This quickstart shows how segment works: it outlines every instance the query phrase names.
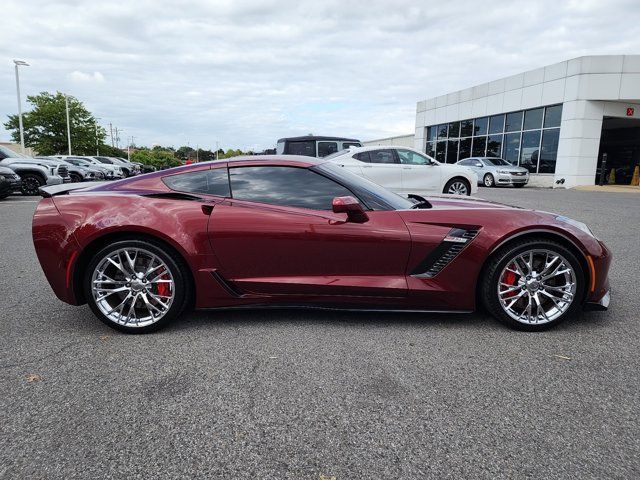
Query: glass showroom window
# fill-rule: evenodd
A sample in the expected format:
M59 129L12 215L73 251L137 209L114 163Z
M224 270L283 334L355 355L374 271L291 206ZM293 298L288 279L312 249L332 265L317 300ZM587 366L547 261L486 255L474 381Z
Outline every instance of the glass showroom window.
M452 163L473 156L501 157L514 165L520 165L526 168L532 173L554 173L559 139L559 130L562 113L562 104L495 115L488 117L482 117L428 127L425 152L441 162Z

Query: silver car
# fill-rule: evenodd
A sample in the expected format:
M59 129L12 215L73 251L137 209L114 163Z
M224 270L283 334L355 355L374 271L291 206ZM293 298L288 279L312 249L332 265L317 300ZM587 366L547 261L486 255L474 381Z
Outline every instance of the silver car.
M468 168L478 175L478 185L483 185L487 187L493 187L497 185L512 185L515 187L522 187L528 183L529 179L529 171L525 168L513 165L502 158L488 157L471 157L457 162L457 165L463 166Z

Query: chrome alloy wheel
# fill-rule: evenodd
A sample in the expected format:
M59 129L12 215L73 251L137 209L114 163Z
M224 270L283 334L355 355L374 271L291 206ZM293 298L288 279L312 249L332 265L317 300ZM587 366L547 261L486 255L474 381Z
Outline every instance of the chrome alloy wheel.
M120 325L131 327L144 327L159 321L170 309L175 297L175 284L174 279L167 265L156 255L145 249L127 247L111 252L98 262L91 279L91 292L98 309L110 320Z
M460 195L468 195L469 191L467 185L462 181L454 181L449 187L447 191L447 193L451 194Z
M553 251L545 249L533 249L518 254L506 264L499 277L497 292L500 304L504 311L513 319L524 324L544 324L552 321L559 317L569 309L576 295L577 286L576 273L571 265L564 257Z

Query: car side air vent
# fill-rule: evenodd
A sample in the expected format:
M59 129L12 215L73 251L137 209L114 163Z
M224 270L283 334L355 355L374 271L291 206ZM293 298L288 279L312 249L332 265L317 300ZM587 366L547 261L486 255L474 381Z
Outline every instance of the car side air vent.
M415 277L426 278L431 278L435 276L450 263L454 260L457 256L465 247L469 243L478 235L479 230L468 230L457 228L453 228L436 248L412 271L411 275Z

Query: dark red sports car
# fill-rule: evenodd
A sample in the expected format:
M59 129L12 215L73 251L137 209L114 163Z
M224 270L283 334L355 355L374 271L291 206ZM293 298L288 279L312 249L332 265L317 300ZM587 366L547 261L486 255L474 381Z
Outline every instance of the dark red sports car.
M608 270L612 255L581 222L548 213L526 210L486 201L450 196L402 198L334 164L296 156L264 156L195 164L87 188L78 184L45 188L33 220L33 240L44 272L59 300L75 305L87 304L105 324L125 332L148 332L175 320L185 308L305 307L436 312L471 312L481 304L506 325L525 330L540 330L556 324L582 307L606 308L609 301Z

